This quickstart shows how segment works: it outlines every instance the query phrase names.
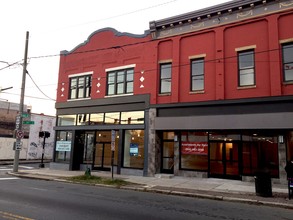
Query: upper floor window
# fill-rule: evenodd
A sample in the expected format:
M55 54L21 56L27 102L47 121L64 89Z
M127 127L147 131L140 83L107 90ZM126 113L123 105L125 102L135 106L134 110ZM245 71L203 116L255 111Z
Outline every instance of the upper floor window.
M191 91L195 91L204 90L204 58L200 58L200 59L191 60Z
M163 63L165 64L160 64L160 94L169 93L171 93L171 80L172 64L170 63Z
M91 75L80 75L82 76L78 76L70 77L70 94L69 99L77 99L86 98L90 97L91 93Z
M238 86L250 86L255 85L255 71L254 54L254 50L247 50L245 51L239 51L238 54Z
M107 95L113 95L126 94L133 93L133 86L134 74L134 70L132 67L131 69L127 69L114 71L108 72L107 77Z
M286 82L293 81L293 43L288 43L290 44L285 44L282 46L283 56L283 67L284 81Z

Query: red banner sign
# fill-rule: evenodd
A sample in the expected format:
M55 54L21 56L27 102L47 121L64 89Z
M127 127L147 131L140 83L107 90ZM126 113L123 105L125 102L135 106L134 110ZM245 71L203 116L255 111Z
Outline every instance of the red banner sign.
M208 153L208 143L206 142L182 142L181 147L181 153L184 154L201 155L207 155Z

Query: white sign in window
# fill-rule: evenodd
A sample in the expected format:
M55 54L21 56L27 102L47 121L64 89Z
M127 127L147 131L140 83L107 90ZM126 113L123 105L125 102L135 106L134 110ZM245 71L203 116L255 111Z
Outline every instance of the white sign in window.
M56 151L71 151L71 141L57 141L56 144Z

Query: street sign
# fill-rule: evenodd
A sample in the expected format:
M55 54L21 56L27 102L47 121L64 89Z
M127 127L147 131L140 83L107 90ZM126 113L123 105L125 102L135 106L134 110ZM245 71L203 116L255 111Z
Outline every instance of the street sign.
M16 118L16 130L20 129L19 128L20 122L21 117L20 119L20 115L17 115Z
M29 116L29 114L25 113L23 113L22 116L24 118L28 118Z
M14 142L14 145L13 149L16 150L21 150L22 148L23 143L18 141L19 142Z
M24 136L24 135L23 131L19 130L16 132L16 136L18 139L22 139Z
M23 121L23 124L29 125L30 124L34 124L34 121Z

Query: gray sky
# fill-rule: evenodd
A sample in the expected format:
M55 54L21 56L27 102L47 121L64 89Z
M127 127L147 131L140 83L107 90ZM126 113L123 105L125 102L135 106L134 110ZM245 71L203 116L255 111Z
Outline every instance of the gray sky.
M37 89L28 75L26 77L25 104L32 106L32 113L43 113L49 115L55 115L55 101L48 98L56 99L56 93L59 65L59 54L61 50L70 50L86 40L90 34L99 29L107 27L113 28L121 32L127 32L135 34L143 34L149 27L149 22L173 16L226 2L227 0L153 0L142 1L126 0L121 1L115 0L100 1L95 0L10 0L0 2L1 8L0 16L1 24L0 61L8 62L10 64L20 61L19 63L8 68L6 63L0 62L0 87L5 88L12 86L14 88L2 92L0 95L0 101L7 100L11 102L19 103L20 99L22 72L22 66L24 53L26 30L30 33L27 70L32 78L44 94Z

